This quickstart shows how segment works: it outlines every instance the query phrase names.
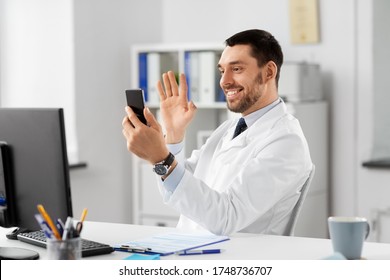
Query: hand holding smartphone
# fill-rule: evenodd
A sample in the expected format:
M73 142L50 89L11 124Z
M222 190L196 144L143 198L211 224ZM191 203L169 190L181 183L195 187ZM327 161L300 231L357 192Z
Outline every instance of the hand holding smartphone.
M126 93L127 105L132 108L132 109L137 116L140 121L146 125L147 125L147 122L144 116L143 111L145 106L144 105L144 94L142 89L130 89L125 91Z

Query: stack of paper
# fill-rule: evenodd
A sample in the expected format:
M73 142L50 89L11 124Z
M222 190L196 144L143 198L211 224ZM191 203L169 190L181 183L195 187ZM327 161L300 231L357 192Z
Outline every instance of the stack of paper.
M125 246L129 248L146 248L145 253L155 254L159 254L163 256L175 253L181 251L190 250L196 248L213 244L224 241L229 240L229 237L225 236L219 236L208 233L181 233L175 232L173 233L167 233L153 236L141 239L123 243L114 246L115 249L120 250Z

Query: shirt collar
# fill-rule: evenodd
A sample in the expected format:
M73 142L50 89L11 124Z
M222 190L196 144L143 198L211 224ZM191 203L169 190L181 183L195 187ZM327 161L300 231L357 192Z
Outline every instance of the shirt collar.
M262 108L247 115L243 117L248 127L248 128L253 124L260 118L277 105L281 102L281 98L276 99L274 102Z

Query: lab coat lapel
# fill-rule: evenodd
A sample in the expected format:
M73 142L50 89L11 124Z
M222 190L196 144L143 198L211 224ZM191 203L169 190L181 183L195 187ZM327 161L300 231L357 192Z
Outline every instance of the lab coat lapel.
M231 127L226 131L226 132L221 142L221 147L220 151L223 152L224 152L232 148L237 147L245 146L246 144L245 136L246 132L245 130L241 135L240 135L233 139L232 139L235 128L235 126Z

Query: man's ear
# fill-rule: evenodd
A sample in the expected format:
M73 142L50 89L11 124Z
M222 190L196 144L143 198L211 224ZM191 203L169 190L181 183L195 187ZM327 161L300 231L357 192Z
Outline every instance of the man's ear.
M265 82L267 82L272 79L275 79L278 72L278 70L277 66L273 61L269 61L265 66Z

